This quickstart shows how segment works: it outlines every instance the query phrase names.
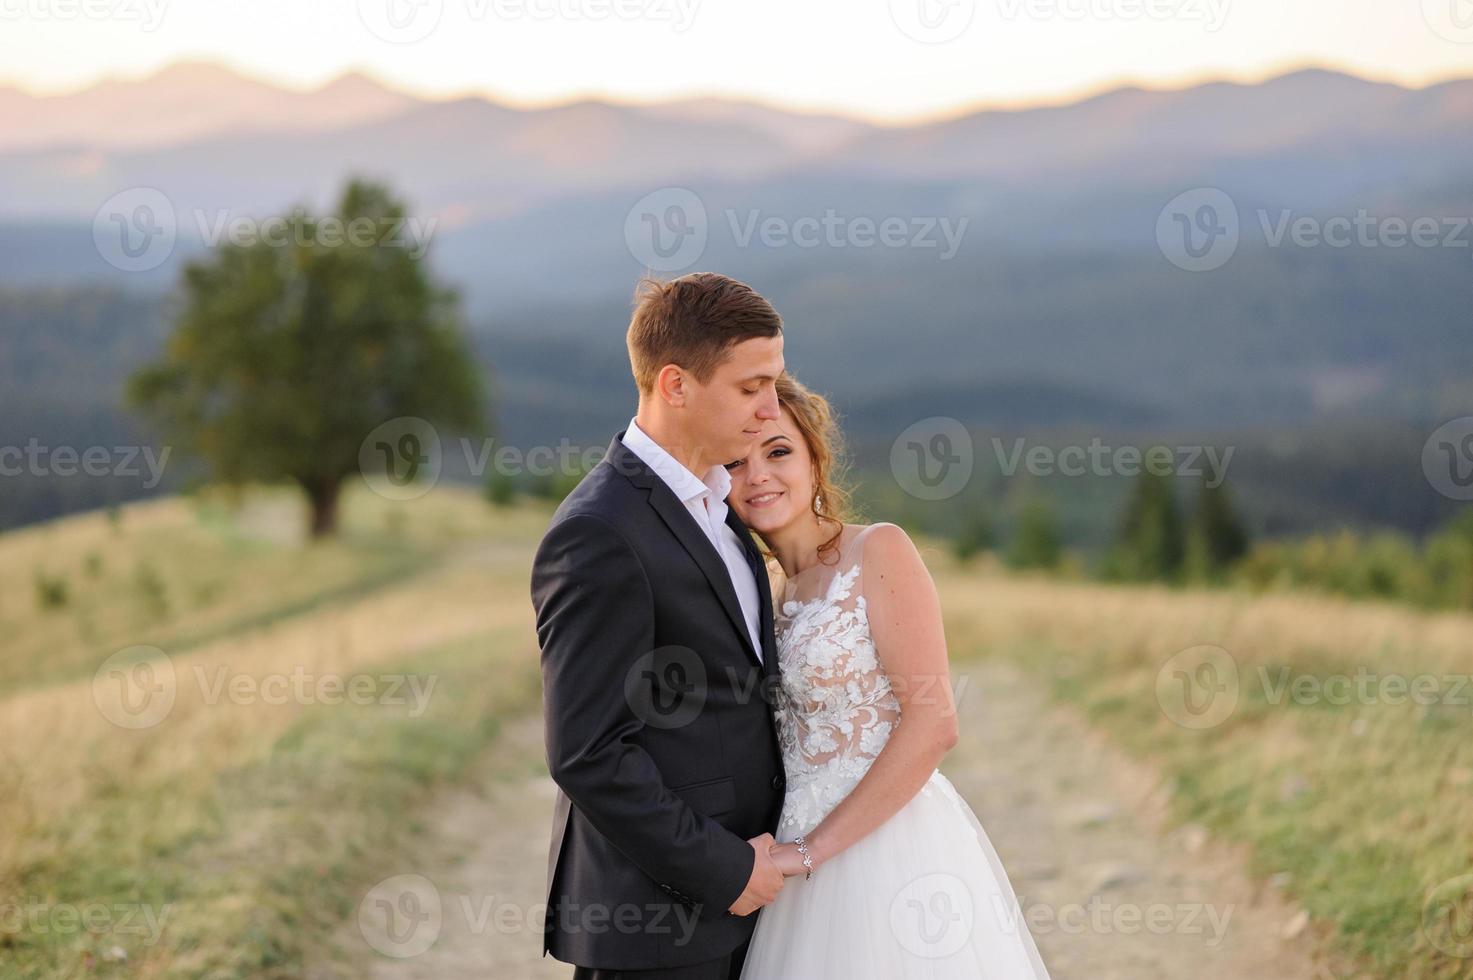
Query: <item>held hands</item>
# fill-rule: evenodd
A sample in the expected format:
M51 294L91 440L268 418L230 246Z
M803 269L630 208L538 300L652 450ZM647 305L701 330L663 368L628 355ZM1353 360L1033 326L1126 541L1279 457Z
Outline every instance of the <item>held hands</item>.
M808 870L803 863L802 856L795 844L791 843L774 844L770 851L771 858L785 877L798 876L807 876ZM812 856L812 848L810 844L810 856ZM815 870L817 866L816 860L814 864Z
M754 865L747 887L729 909L731 915L746 916L774 901L784 885L784 873L773 860L770 851L777 846L772 835L765 833L748 841L755 853Z

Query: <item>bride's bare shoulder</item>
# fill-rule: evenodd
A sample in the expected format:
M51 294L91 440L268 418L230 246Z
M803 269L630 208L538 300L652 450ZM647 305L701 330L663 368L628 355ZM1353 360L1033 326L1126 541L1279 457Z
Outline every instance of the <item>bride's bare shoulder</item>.
M857 545L862 543L861 556L867 575L877 570L882 574L890 570L913 570L917 567L924 568L924 564L916 546L906 531L898 525L887 522L877 522L858 528L854 540Z
M896 638L890 628L898 625L908 629L924 626L929 629L939 622L940 613L937 586L919 550L907 532L897 525L886 522L870 526L866 531L860 558L862 590L869 605L870 625L880 643L893 643Z

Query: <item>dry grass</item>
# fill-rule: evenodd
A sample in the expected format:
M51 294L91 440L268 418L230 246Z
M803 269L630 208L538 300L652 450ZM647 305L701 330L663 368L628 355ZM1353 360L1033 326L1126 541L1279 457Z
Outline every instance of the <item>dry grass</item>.
M359 493L350 494L351 515L342 538L308 547L301 540L302 517L298 501L289 493L258 491L246 494L236 507L218 491L194 498L171 498L131 505L110 517L101 511L32 526L5 535L0 573L0 628L8 640L0 659L0 693L89 675L99 661L125 645L152 644L175 652L279 618L308 611L315 605L368 591L416 572L438 556L445 542L435 523L449 512L437 504L418 512Z
M1473 976L1466 925L1473 889L1456 884L1451 898L1432 891L1473 871L1473 705L1469 655L1473 615L1424 613L1393 605L1314 597L1123 587L1011 577L961 569L935 551L930 558L943 593L954 660L963 667L970 656L1005 656L1032 669L1059 697L1081 706L1092 720L1138 756L1149 759L1173 777L1174 810L1181 820L1198 820L1220 835L1252 845L1255 872L1282 885L1316 917L1327 940L1362 964L1367 974L1390 978L1445 978ZM1167 664L1175 654L1202 645L1221 647L1237 671L1175 675ZM1195 698L1205 699L1211 686L1230 708L1218 721L1183 713L1179 692L1188 680ZM1428 677L1428 705L1378 686L1381 678L1402 678L1410 685L1419 674ZM1373 679L1358 689L1357 676Z
M0 555L45 556L62 568L109 540L114 557L163 540L188 547L156 551L170 581L213 575L232 580L225 610L211 609L178 624L200 639L176 649L164 643L149 662L173 705L153 724L137 730L118 724L120 680L96 669L104 657L74 627L83 606L12 612L10 630L24 641L3 655L13 677L40 648L70 667L0 695L0 893L43 909L44 922L0 935L0 948L22 976L68 975L81 967L140 975L286 976L309 931L298 928L303 908L287 908L279 918L253 904L269 891L289 906L314 895L313 883L293 879L303 866L328 867L351 849L373 847L385 858L405 836L403 812L493 737L498 713L524 710L536 693L536 654L526 582L532 547L548 515L543 507L492 511L467 492L438 491L410 507L355 494L343 540L323 547L277 534L243 555L236 545L258 520L294 527L291 497L262 491L235 517L200 521L191 503L175 499L126 509L119 534L104 517L91 515L0 539ZM55 910L90 905L131 906L173 917L153 940L57 926ZM116 645L146 616L128 607L131 598L99 586L90 608L109 610ZM375 867L374 857L346 863L332 896ZM377 560L387 553L412 571L384 578ZM131 955L126 965L102 959L114 943ZM221 626L244 615L252 624L236 630Z
M464 491L440 490L400 505L357 491L346 500L343 539L327 545L303 544L294 496L257 490L234 511L217 499L176 499L125 507L118 522L90 514L0 537L0 625L8 639L0 660L0 894L50 913L63 906L140 907L170 916L154 937L45 922L0 929L0 975L13 976L296 977L308 948L353 913L367 883L414 867L416 811L494 741L498 720L526 710L538 695L527 573L548 509L531 505L496 511ZM1029 668L1054 695L1076 704L1122 745L1172 775L1176 814L1250 846L1258 875L1272 875L1316 917L1317 930L1376 976L1444 979L1468 975L1469 958L1455 955L1457 902L1428 902L1430 890L1473 869L1467 799L1473 787L1473 729L1469 706L1274 700L1262 679L1283 671L1321 680L1363 669L1402 676L1466 674L1473 617L1319 598L1118 587L1006 576L986 567L965 569L927 547L945 604L955 667L964 675L969 657L1007 657ZM1185 728L1157 681L1173 654L1205 643L1224 648L1237 670L1237 707L1211 728ZM142 643L160 648L155 681L172 671L173 706L157 724L136 730L115 724L118 676L97 670L113 652ZM328 676L365 679L369 704L208 696L221 668L230 677ZM34 568L69 581L68 602L47 608L35 600ZM395 676L431 692L422 712L380 697ZM146 589L133 571L143 561L153 570Z

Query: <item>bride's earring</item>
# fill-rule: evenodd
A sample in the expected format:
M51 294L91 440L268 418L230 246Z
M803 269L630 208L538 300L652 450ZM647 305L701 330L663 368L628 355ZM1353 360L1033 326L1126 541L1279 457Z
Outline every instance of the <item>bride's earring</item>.
M822 498L821 494L815 494L814 501L814 507L815 511L821 512L823 504L822 503Z

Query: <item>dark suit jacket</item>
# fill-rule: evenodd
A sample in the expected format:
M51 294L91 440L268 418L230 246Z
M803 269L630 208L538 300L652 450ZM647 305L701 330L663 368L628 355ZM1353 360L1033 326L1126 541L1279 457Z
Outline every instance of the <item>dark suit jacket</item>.
M695 964L724 956L749 938L757 917L727 913L748 882L755 859L748 839L777 829L785 787L771 696L778 679L771 598L764 567L746 527L729 507L728 522L743 543L759 589L762 661L756 657L727 568L713 545L668 485L623 444L621 430L605 456L558 508L535 556L531 585L541 656L547 761L558 790L551 843L544 953L583 966L620 970L654 969Z

